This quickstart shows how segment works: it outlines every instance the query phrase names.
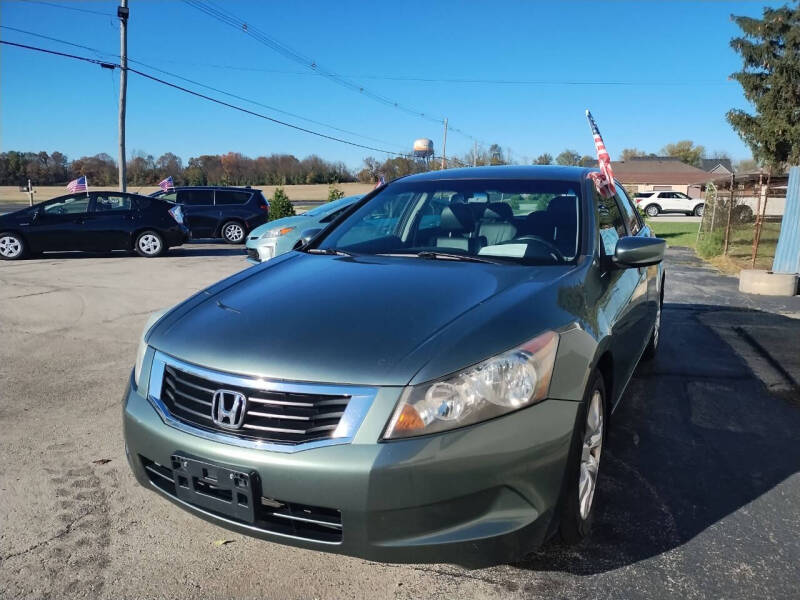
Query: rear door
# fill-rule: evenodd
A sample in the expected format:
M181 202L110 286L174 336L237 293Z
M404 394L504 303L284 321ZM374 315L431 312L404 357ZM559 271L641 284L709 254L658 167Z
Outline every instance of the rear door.
M35 219L31 223L29 236L35 237L34 245L41 250L85 250L85 235L87 219L91 198L86 192L69 196L65 196L43 204Z
M85 241L87 249L102 251L128 248L130 244L130 235L132 231L134 214L132 202L132 198L127 194L108 192L101 192L93 195L93 199L86 222Z
M214 189L182 189L177 191L176 201L183 206L183 210L187 225L191 231L194 238L212 237L216 231L218 220L214 203Z

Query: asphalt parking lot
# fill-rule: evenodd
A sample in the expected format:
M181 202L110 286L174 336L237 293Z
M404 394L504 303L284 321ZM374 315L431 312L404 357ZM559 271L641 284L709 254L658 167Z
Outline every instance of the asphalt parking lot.
M656 598L797 598L800 581L800 410L791 368L777 373L769 343L750 355L727 336L736 324L769 332L773 339L800 340L800 298L768 302L737 294L734 281L708 269L686 251L670 250L667 265L669 275L660 353L653 364L640 366L613 421L603 460L594 537L573 549L551 543L521 563L471 571L450 565L389 565L286 547L239 536L193 517L136 485L127 467L121 438L120 399L133 363L139 332L150 311L172 304L220 278L248 267L239 247L193 243L157 259L59 254L0 266L0 597L9 598L453 598Z

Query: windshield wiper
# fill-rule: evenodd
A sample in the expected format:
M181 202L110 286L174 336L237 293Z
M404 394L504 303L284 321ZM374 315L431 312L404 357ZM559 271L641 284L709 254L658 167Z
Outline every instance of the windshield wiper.
M493 264L498 264L498 262L496 261L481 257L470 255L465 255L433 251L423 251L416 253L416 257L435 260L451 260L486 263Z
M353 254L344 251L338 250L331 248L311 248L305 251L311 254L333 255L346 256L353 256Z

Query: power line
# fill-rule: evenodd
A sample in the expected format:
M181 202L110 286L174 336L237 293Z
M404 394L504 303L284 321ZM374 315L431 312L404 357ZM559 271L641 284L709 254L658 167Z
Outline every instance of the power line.
M57 8L98 15L106 17L114 18L116 15L109 13L76 7L67 5L44 1L45 0L19 0L17 1L26 2L32 4L36 4L49 6Z
M289 60L301 64L315 73L362 95L407 113L439 124L443 123L443 118L432 116L419 109L410 107L370 90L359 84L339 75L319 64L314 60L304 55L285 44L271 37L264 32L229 12L210 3L199 0L184 0L185 3L215 19L248 35Z
M402 146L382 139L376 138L338 127L265 104L259 101L248 98L193 80L128 57L129 62L135 63L181 80L225 95L234 98L292 117L350 135L397 147ZM0 28L6 29L82 49L101 55L119 58L118 54L103 51L83 45L74 43L49 36L9 26L0 25Z
M142 77L183 92L232 109L287 127L319 137L356 147L395 156L407 156L406 154L366 145L329 135L286 122L213 97L190 89L154 76L134 68L128 67L127 70ZM98 65L104 68L120 68L119 64L38 47L8 41L0 40L0 44L6 45L82 61Z

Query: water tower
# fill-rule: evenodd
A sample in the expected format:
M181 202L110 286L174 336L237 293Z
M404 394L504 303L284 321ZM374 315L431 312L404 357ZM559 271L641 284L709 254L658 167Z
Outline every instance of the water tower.
M414 141L413 148L413 155L416 160L422 162L427 166L429 162L433 158L434 152L433 140L425 138L421 138Z

